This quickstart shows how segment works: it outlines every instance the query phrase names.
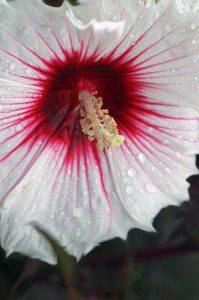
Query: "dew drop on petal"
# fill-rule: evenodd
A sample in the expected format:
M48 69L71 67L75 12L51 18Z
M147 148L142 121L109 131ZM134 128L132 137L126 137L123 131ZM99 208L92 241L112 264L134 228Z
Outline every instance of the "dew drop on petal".
M156 193L156 191L157 191L155 186L153 184L149 183L147 183L146 186L146 190L150 193Z
M177 157L180 158L181 158L181 153L177 152L176 153Z
M147 8L151 7L151 2L147 1L145 7Z
M10 71L11 70L14 70L16 67L16 65L13 61L9 66Z
M25 71L27 75L31 75L32 73L30 68L27 68L26 71Z
M80 232L81 231L77 230L76 235L76 237L80 237Z
M137 171L135 169L131 168L130 168L127 173L129 177L133 178L134 177L137 175Z
M126 177L124 177L122 181L124 182L122 183L124 183L128 182L128 178Z
M142 153L141 152L138 156L139 160L143 163L145 162L146 158L146 156Z
M164 144L168 145L170 142L169 140L164 140Z
M191 29L194 30L196 30L197 27L196 24L192 23L191 25Z
M83 196L87 197L89 193L88 190L84 190L86 191L83 191Z
M76 218L81 218L83 214L83 211L81 207L76 208L73 212L73 216Z
M126 189L127 194L132 194L134 191L133 187L131 186L127 186Z

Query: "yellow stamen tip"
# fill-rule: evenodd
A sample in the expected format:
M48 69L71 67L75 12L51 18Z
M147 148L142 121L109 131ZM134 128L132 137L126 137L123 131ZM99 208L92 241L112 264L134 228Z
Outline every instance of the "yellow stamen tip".
M112 139L111 144L113 147L120 147L123 143L125 139L126 138L122 135L118 135L120 134L117 135Z
M79 94L79 100L81 101L80 116L81 116L80 123L82 130L82 132L88 136L89 141L97 140L97 147L98 151L102 151L107 148L107 150L111 147L117 147L121 146L124 141L124 136L120 135L118 131L117 125L114 119L109 115L109 111L106 109L102 109L103 103L103 98L94 96L98 93L91 93L84 91Z

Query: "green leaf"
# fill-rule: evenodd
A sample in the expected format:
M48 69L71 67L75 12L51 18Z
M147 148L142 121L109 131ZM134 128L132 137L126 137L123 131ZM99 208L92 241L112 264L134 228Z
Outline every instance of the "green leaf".
M80 3L79 4L78 0L67 0L70 4L74 6L78 6Z
M68 291L68 299L75 300L82 299L79 294L79 293L75 288L73 285L72 280L75 261L74 257L71 256L67 254L65 250L59 245L57 241L52 238L51 236L38 226L35 224L33 224L33 227L48 240L52 247L58 259L58 265L66 283Z

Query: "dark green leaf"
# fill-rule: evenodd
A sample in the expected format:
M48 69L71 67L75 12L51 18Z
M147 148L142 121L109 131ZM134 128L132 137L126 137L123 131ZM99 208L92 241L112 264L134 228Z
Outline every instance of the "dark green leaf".
M67 0L70 4L74 6L78 6L79 4L78 0Z

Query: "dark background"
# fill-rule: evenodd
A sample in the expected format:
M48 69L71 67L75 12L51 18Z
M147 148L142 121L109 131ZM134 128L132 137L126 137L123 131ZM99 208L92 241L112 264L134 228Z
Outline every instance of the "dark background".
M55 266L50 266L44 263L16 254L6 259L4 251L0 250L0 300L52 300L75 299L88 299L95 300L99 299L160 300L199 300L199 185L199 176L193 176L188 180L191 184L190 191L190 201L185 203L180 207L170 207L163 209L153 222L158 233L147 233L140 230L134 230L130 231L126 242L116 239L104 243L95 249L78 263L64 253L54 244L55 249L59 258L59 264ZM59 6L64 1L60 0L53 1L46 0L46 3ZM199 158L196 163L199 167ZM72 0L70 2L77 2Z

